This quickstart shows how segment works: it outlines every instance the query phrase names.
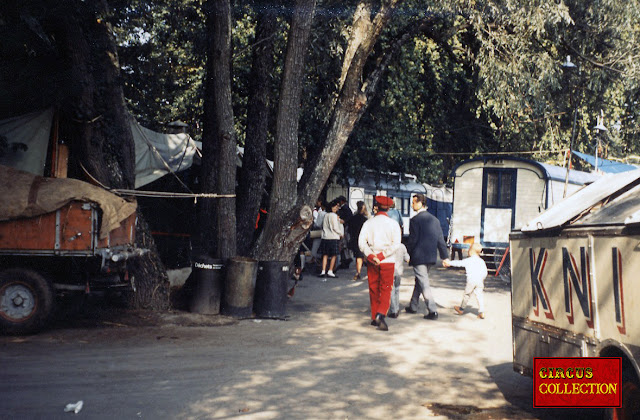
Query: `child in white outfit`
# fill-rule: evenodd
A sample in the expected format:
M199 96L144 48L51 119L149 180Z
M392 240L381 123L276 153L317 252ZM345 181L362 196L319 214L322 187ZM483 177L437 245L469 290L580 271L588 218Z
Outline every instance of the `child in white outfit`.
M464 267L466 274L466 285L461 305L453 307L458 315L463 315L465 306L473 292L478 302L479 312L477 317L484 320L484 306L483 297L484 281L488 274L487 268L485 262L480 256L483 247L478 243L473 243L470 247L468 253L469 257L465 259L456 261L452 261L448 259L443 260L443 267Z
M404 269L404 262L409 262L410 257L404 244L401 243L395 254L394 277L394 281L391 293L390 304L388 315L391 318L397 318L400 310L399 305L399 289Z

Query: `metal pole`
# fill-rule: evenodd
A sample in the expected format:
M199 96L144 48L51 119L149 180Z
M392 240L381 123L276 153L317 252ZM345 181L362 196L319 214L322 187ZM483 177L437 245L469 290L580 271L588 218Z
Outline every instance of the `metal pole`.
M600 140L600 135L599 130L596 135L597 135L597 139L595 155L595 171L597 174L598 170L598 159Z
M567 169L565 179L565 183L564 187L563 198L566 198L569 175L571 163L571 156L573 149L575 137L576 123L577 117L578 106L576 102L574 112L572 129L572 133L570 143L569 156L567 164Z

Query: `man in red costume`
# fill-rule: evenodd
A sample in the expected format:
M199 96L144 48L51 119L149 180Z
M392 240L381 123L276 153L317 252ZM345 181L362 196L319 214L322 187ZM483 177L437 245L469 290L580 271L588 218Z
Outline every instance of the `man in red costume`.
M385 321L385 316L389 310L390 302L390 296L394 278L394 256L401 242L401 235L397 222L389 217L386 212L393 203L392 199L384 196L377 196L374 198L377 203L379 210L375 217L370 219L363 224L358 241L359 248L367 258L367 271L370 297L372 325L377 326L379 330L387 331L388 327Z

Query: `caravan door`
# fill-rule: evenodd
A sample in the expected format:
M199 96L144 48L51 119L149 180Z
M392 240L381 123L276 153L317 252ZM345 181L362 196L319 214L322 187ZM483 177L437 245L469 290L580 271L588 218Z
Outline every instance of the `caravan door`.
M515 225L515 215L517 170L513 168L485 168L483 174L483 190L481 216L481 242L486 246L507 246L510 232Z
M365 192L364 188L356 187L349 187L349 207L354 214L357 210L357 201L365 201Z

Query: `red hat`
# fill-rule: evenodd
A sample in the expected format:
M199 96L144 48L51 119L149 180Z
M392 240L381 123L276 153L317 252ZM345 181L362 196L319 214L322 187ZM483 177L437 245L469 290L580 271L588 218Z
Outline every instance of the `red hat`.
M383 207L387 207L387 208L392 206L394 202L391 198L384 196L375 196L374 199L378 204L379 206Z

